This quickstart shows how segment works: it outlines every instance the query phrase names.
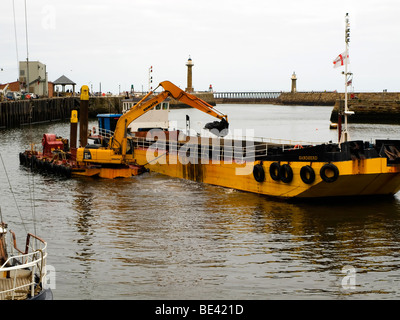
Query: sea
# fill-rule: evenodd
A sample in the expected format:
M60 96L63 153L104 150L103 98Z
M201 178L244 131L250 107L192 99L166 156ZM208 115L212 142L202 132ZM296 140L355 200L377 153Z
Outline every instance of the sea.
M55 300L230 300L391 300L400 298L400 194L383 198L356 198L345 200L290 202L250 193L174 178L151 172L127 179L108 180L82 177L69 179L33 172L19 164L18 154L34 145L40 150L43 133L52 133L68 138L70 131L69 123L54 122L0 131L0 202L2 218L17 235L17 246L24 247L26 231L35 233L48 242L49 285L52 289ZM230 130L249 136L288 140L316 142L337 142L337 130L329 129L332 107L223 104L215 107L228 116ZM377 139L400 139L399 125L379 124L354 124L349 118L350 139L370 141ZM186 115L190 120L190 129L200 133L205 123L215 119L194 109L179 109L170 111L170 118L175 128L186 130ZM96 119L91 119L88 127L97 126Z

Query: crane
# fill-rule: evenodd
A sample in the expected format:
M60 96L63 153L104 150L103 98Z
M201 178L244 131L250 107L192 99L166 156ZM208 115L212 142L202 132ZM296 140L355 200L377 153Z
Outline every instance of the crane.
M126 164L133 160L133 151L129 140L127 129L130 123L169 97L170 97L217 118L220 122L215 121L206 125L206 129L210 130L214 128L219 132L229 127L227 116L221 113L208 103L197 97L184 91L169 81L162 81L153 92L152 90L127 112L120 117L117 123L113 136L110 138L107 146L94 149L89 149L84 147L78 148L76 158L78 163L80 162L97 164L114 165ZM160 93L148 99L160 86L165 90Z

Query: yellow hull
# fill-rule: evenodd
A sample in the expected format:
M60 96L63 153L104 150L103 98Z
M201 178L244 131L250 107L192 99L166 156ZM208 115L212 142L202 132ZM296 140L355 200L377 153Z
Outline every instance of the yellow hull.
M129 178L138 175L142 172L138 166L130 166L125 168L89 168L73 170L72 173L73 176L79 176L96 177L109 179L122 178Z
M301 161L285 162L281 161L279 165L289 164L293 172L293 180L288 183L273 180L268 172L273 161L258 161L242 164L221 162L216 164L210 160L204 163L204 159L199 160L200 164L184 164L174 155L167 154L145 166L151 171L174 177L256 193L283 198L307 198L376 195L392 195L400 191L400 165L387 166L387 158L378 158L331 162L338 168L339 176L335 182L325 182L320 175L320 170L328 162L307 162ZM300 169L307 165L311 166L315 173L315 181L309 184L304 183L300 176ZM134 153L138 165L144 165L148 163L147 154L147 149L137 148ZM253 175L253 167L260 163L265 173L265 179L261 182L257 182ZM163 154L156 151L152 154L156 158Z

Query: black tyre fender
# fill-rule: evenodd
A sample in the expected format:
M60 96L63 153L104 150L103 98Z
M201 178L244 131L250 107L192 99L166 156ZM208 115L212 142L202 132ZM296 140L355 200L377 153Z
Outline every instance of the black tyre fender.
M338 179L339 175L339 169L333 164L326 164L321 168L320 173L320 175L323 181L330 183L334 182ZM333 176L329 176L329 178L326 173L327 170L329 170L333 172Z
M280 173L280 164L277 162L273 162L270 166L269 171L270 175L272 179L272 180L277 181L281 180Z
M280 177L282 182L286 183L290 183L293 179L293 171L289 164L282 164L279 171L280 173Z
M41 171L43 170L44 163L43 160L39 159L36 160L38 160L37 164L37 168Z
M19 153L19 157L20 165L24 165L25 163L25 157L23 153Z
M265 174L264 169L262 165L263 164L256 164L253 168L253 175L256 181L262 183L260 182L264 182L265 178Z
M48 172L50 172L51 168L51 163L49 161L45 161L44 164L44 170Z
M61 176L63 175L63 169L62 165L55 165L55 171L56 175Z
M25 153L21 153L20 156L20 161L21 165L27 166L29 160L26 154Z
M30 164L31 169L36 169L37 161L37 157L34 155L31 157Z
M307 165L308 166L303 166L300 171L300 176L302 180L305 184L312 184L315 180L316 176L314 170L311 166Z
M65 170L65 174L66 178L71 178L72 174L72 169L70 167L66 167Z

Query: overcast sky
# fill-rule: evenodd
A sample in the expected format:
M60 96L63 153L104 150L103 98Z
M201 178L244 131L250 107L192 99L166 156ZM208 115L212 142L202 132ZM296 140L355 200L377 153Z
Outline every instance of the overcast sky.
M98 91L101 82L103 92L126 90L133 84L136 90L148 89L148 69L153 65L153 88L161 81L168 80L185 89L187 70L185 65L190 55L193 61L193 88L205 92L211 83L215 91L290 91L292 73L296 71L298 91L344 90L342 69L333 69L333 61L345 48L344 38L345 14L349 13L351 28L350 57L350 71L354 73L354 91L400 91L400 35L400 2L396 0L338 0L334 1L312 0L135 0L94 1L81 0L27 0L29 60L46 64L50 82L64 75L77 83L78 88L85 84ZM20 61L26 60L27 54L26 44L24 0L5 0L1 2L0 17L0 83L14 82L18 78L17 55ZM13 1L16 13L17 51L16 46L13 12Z

